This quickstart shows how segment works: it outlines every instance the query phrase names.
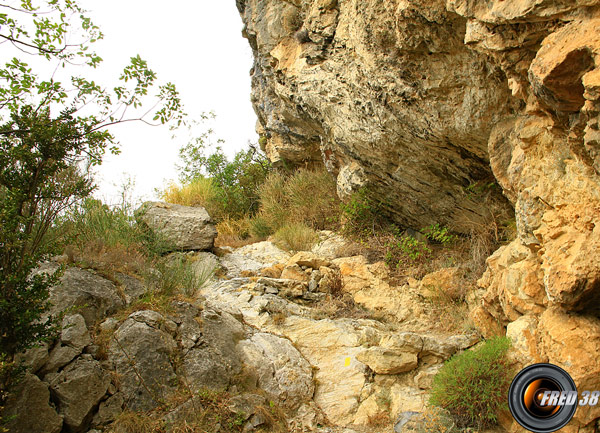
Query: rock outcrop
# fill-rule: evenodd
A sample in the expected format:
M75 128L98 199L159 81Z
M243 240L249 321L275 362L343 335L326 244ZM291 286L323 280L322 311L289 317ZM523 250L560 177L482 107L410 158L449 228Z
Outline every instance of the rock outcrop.
M176 250L208 250L213 247L217 232L215 227L209 215L203 207L192 207L160 202L145 202L136 212L136 219L156 232L161 236Z
M270 160L292 163L322 162L338 181L338 194L343 197L364 186L398 223L417 229L438 222L463 232L471 224L486 224L486 210L471 200L491 172L515 210L517 238L489 257L477 308L472 311L473 320L485 335L506 334L514 340L513 354L520 364L546 360L573 372L577 383L598 387L594 361L581 357L568 357L556 347L593 346L598 336L600 287L600 177L600 0L560 2L542 0L492 1L450 0L444 1L396 0L382 1L330 0L237 0L237 5L245 25L244 33L254 52L252 100L259 119L257 130ZM338 263L351 288L352 280L360 282L373 270L362 264ZM397 299L384 284L361 288L364 303L373 305L384 292ZM592 429L593 417L584 410L576 414L573 428ZM402 368L392 362L375 368ZM492 208L503 207L500 200L492 198ZM558 325L569 327L557 333Z
M286 2L271 0L245 0L236 2L245 24L244 32L254 52L255 60L252 70L252 101L259 120L257 128L267 155L273 161L291 165L314 161L324 164L337 179L339 195L343 198L364 186L388 214L403 225L418 229L436 223L451 225L455 230L468 232L472 225L485 220L487 210L467 191L470 186L492 179L487 149L488 137L493 126L511 113L518 105L511 98L505 74L485 53L477 52L464 44L468 19L446 9L444 2L400 1L362 1L302 0ZM497 193L493 200L501 206L505 203Z
M46 433L59 433L63 425L63 418L57 414L55 410L50 404L50 393L47 384L43 382L33 374L27 373L21 382L8 398L3 412L2 413L3 419L8 421L6 426L10 432L19 433L29 433L33 432Z

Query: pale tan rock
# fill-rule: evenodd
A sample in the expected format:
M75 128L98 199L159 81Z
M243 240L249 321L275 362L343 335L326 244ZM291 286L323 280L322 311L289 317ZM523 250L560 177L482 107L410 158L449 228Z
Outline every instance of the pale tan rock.
M342 236L330 231L321 231L319 234L320 241L312 248L312 252L321 257L331 260L342 257L346 257L356 255L357 248L351 241L347 240Z
M597 361L597 355L600 351L600 320L594 317L585 317L566 313L557 308L549 308L540 316L538 330L541 351L547 356L548 361L566 370L574 380L579 390L600 390L600 366ZM587 425L598 416L594 407L586 407L580 406L573 417L582 425Z
M287 408L296 409L304 402L311 399L315 390L312 378L312 372L310 364L306 361L287 339L264 333L257 333L251 337L240 342L239 346L245 363L258 377L258 386L272 397L277 399L279 404Z
M510 111L510 91L498 67L489 62L487 55L469 49L463 42L467 19L446 10L445 2L395 1L383 7L379 0L364 0L358 9L352 2L335 2L324 8L318 0L291 2L244 0L237 3L256 59L252 70L253 102L259 118L258 132L264 137L263 146L269 158L276 164L297 165L322 162L337 179L339 195L346 197L367 184L375 200L384 202L381 210L403 225L418 229L431 224L455 225L457 230L468 232L464 220L483 222L484 209L462 191L465 186L489 175L487 140L491 127ZM506 203L496 192L493 201Z
M529 77L534 93L543 104L553 110L564 113L577 112L583 107L585 101L583 85L581 81L583 75L594 68L594 55L600 52L600 36L597 30L600 25L600 18L576 20L547 37L544 41L529 69Z
M261 269L270 267L280 263L285 263L289 259L290 254L282 250L269 241L263 241L238 248L221 258L220 262L227 272L227 276L231 278L240 276L241 272L246 271L259 272Z
M388 276L388 267L382 262L368 264L364 256L334 259L333 264L339 267L343 281L343 291L351 294L355 302L372 311L384 312L394 317L401 322L422 322L427 313L427 309L417 291L406 290L406 287L400 287L392 286L386 281Z
M288 260L288 265L293 265L304 266L309 267L313 269L318 269L321 267L328 267L332 264L328 259L321 257L314 253L307 251L303 251L297 253Z
M391 349L387 349L379 347L372 347L358 353L356 357L359 361L370 367L375 373L382 374L398 374L413 370L418 366L418 357L414 352Z
M299 281L308 283L309 279L310 279L309 275L296 264L292 264L285 267L281 274L281 279L287 279Z
M281 275L283 270L285 266L284 264L275 264L275 265L261 269L260 271L260 275L265 277L274 278L281 278Z
M598 309L598 287L600 283L600 263L594 259L600 249L600 208L582 207L578 205L570 205L546 212L543 219L543 226L536 232L542 240L544 247L540 252L542 257L542 263L541 267L544 272L544 281L550 303L560 305L564 308L577 311L589 309L594 310Z
M372 424L372 421L376 416L389 411L389 408L381 404L381 399L374 393L361 403L354 417L353 424L358 425L368 425Z
M349 320L327 320L314 321L298 317L291 317L286 320L286 327L281 330L286 337L290 339L306 359L316 368L314 375L316 386L313 400L320 408L328 419L335 420L335 424L344 425L351 423L359 406L361 392L366 383L366 366L356 359L358 353L362 351L362 344L373 344L378 338L378 330L369 326L358 326Z
M391 387L389 393L391 398L390 409L390 413L396 416L401 413L409 411L422 412L424 409L428 399L427 397L427 393L423 391L410 386L396 384Z
M469 317L477 328L482 334L484 337L489 338L496 336L501 336L505 335L505 330L500 320L492 315L483 306L479 306L470 311Z
M509 321L515 320L524 314L540 314L544 310L547 300L542 279L543 276L538 256L516 239L512 243L499 249L486 261L488 268L478 283L487 290L481 302L481 307L472 311L471 316L486 336L504 334L500 329L506 326Z
M515 321L508 324L506 331L506 335L511 341L511 351L520 364L524 366L535 363L546 362L547 358L542 354L537 341L538 334L537 330L538 326L538 320L536 316L532 315L524 315Z
M335 292L342 289L342 278L341 274L339 270L326 267L319 268L319 273L321 274L321 278L319 281L318 290L322 292L329 293Z
M420 283L420 288L422 293L431 298L440 297L445 297L456 300L464 297L467 292L463 278L464 271L457 267L451 267L449 268L443 268L437 271L428 274L423 277Z
M431 389L433 385L433 380L435 376L438 372L442 365L441 364L437 364L429 367L420 371L419 373L414 376L414 381L415 385L418 389L427 390Z

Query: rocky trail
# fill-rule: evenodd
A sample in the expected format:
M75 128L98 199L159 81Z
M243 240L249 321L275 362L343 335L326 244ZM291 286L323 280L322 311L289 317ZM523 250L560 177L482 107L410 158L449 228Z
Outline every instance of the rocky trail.
M219 248L213 253L192 251L184 254L200 268L215 267L219 271L191 298L176 296L160 308L144 301L148 296L147 289L139 279L117 272L108 280L101 272L70 266L51 294L54 312L68 309L58 341L28 351L20 357L30 370L7 403L5 413L14 416L9 424L10 432L38 432L43 433L112 431L125 410L160 414L167 432L186 421L195 398L208 390L229 393L228 408L238 415L245 431L271 431L263 410L276 408L286 415L285 432L392 432L398 419L424 410L433 377L446 358L480 341L476 333L446 332L416 283L397 287L389 284L384 263L369 264L363 256L344 257L346 240L331 232L321 232L321 240L311 252L288 253L265 241L238 248ZM38 272L47 272L59 267L56 262L47 262ZM346 303L331 301L346 296ZM218 425L214 431L230 431Z

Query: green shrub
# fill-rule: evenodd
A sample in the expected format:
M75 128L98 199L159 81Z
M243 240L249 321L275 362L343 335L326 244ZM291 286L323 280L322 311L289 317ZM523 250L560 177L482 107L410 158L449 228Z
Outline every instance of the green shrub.
M506 396L512 377L506 355L510 345L510 340L505 337L498 337L486 341L474 349L457 354L447 361L434 378L430 403L448 410L459 426L468 426L480 429L496 423L498 412L505 409L507 405Z
M352 194L348 201L340 205L341 210L344 221L344 232L349 235L361 237L368 237L372 233L374 226L378 221L378 207L369 196L367 188L363 187Z
M400 237L394 237L394 240L386 242L385 248L386 246L385 260L388 265L392 267L394 266L398 267L404 263L413 263L422 262L431 255L431 251L426 243L408 235L403 235Z
M221 147L217 146L211 154L205 155L206 147L205 142L201 140L182 147L180 156L184 164L180 167L181 178L185 183L183 188L196 182L198 178L209 178L213 184L214 194L211 198L210 203L216 202L218 206L211 215L215 219L219 220L227 216L234 219L238 219L257 212L259 205L259 189L269 173L271 168L267 159L251 144L249 149L238 151L232 160L228 159Z
M301 223L295 223L282 227L274 233L274 240L277 245L284 249L292 251L306 251L311 249L314 244L318 241L318 235L313 229Z
M428 239L432 241L443 245L448 246L455 242L457 238L456 236L450 233L448 228L439 225L439 223L437 223L429 226L421 230L421 231Z

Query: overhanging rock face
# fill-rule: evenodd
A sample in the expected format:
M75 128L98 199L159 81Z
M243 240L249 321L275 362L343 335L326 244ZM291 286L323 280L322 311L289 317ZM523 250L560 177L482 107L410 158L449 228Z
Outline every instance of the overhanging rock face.
M517 238L487 259L488 269L478 283L486 291L470 316L483 335L502 334L512 339L515 358L524 365L547 361L565 368L586 389L600 388L598 363L581 354L596 353L600 338L600 97L600 0L487 0L382 0L237 0L237 5L246 26L245 33L255 53L252 100L259 119L258 132L265 138L260 140L271 160L295 164L322 161L336 179L341 197L365 186L398 223L417 229L435 222L463 231L485 219L486 210L472 194L494 177L516 212ZM595 432L597 413L586 409L577 412L571 425L580 432ZM487 202L493 207L504 206L498 195ZM504 427L514 429L506 419Z
M464 44L468 19L448 10L444 2L357 0L239 0L237 4L245 24L244 32L254 52L255 62L252 71L252 101L259 119L258 130L262 137L261 143L272 162L293 165L322 162L338 181L338 193L343 198L365 185L388 214L401 224L418 229L433 223L442 223L460 231L468 231L471 226L482 222L486 210L472 193L472 187L489 183L492 177L486 144L492 127L518 107L519 102L511 97L505 74L486 54L471 49ZM491 200L506 205L499 193Z

